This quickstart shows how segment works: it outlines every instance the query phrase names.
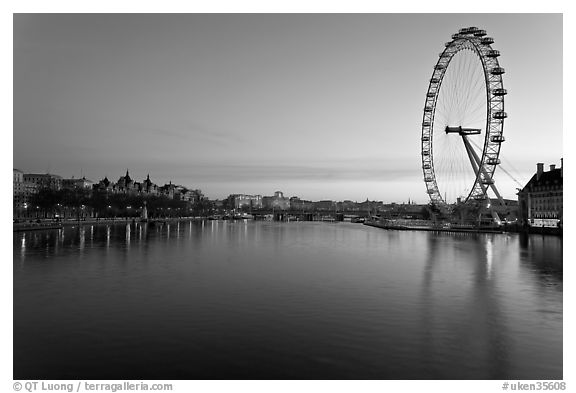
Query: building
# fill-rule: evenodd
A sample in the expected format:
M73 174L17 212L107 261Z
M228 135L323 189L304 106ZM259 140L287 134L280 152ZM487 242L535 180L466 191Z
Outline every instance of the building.
M347 212L356 212L360 211L360 208L358 204L354 201L348 200L343 200L345 201L337 202L337 207L338 211Z
M23 194L24 190L24 175L23 171L14 168L13 171L13 196L15 200L17 196Z
M294 196L290 198L290 207L292 210L303 211L308 211L313 210L313 202L308 200L303 200L296 196Z
M337 203L331 200L320 200L322 201L317 201L313 203L314 210L331 211L336 211L337 209Z
M114 191L114 187L113 182L112 184L106 176L104 179L100 180L98 184L93 185L94 190L102 192L110 193Z
M408 203L392 204L391 208L385 210L386 216L391 218L412 219L425 219L429 218L429 212L426 205L421 205L409 202Z
M159 194L166 197L170 199L174 199L176 194L178 193L176 185L171 183L171 181L170 180L169 184L165 184L165 185L158 188L158 190Z
M202 196L201 190L191 190L181 185L177 185L172 189L174 190L172 198L178 200L187 202L190 206L196 204L199 200L203 199L203 194Z
M171 181L163 186L159 186L151 181L149 173L142 182L135 181L130 177L128 169L125 175L120 177L116 183L110 182L108 178L106 177L93 186L94 190L113 194L128 194L134 196L138 196L149 197L154 196L183 201L185 201L192 205L205 198L200 189L196 189L192 190L180 185L173 184Z
M284 197L283 193L280 191L276 191L273 196L266 196L262 197L262 205L264 208L268 208L286 210L290 208L290 200L288 197Z
M371 213L382 212L386 210L382 201L369 201L367 197L366 201L358 203L359 211L367 212ZM396 203L391 205L396 206Z
M502 221L507 222L517 222L518 220L519 205L518 200L503 199L504 203L503 206L498 199L492 198L490 202L490 210L498 214L498 216Z
M13 168L13 205L14 209L23 208L24 204L26 201L25 194L25 190L24 175L23 171Z
M15 186L24 182L24 172L18 169L14 168L13 169L13 182L14 186Z
M77 189L92 190L93 188L93 182L84 177L77 179L73 178L69 179L63 179L62 182L62 188L67 189Z
M248 208L252 208L259 209L263 207L263 199L261 195L232 194L234 208L237 209Z
M61 176L49 174L24 174L23 177L24 182L32 183L36 185L38 189L47 188L57 191L62 189L62 184L63 180Z
M141 183L140 182L140 187L139 192L143 194L150 195L157 195L159 191L158 192L159 187L156 184L152 183L148 174L146 179Z
M129 175L129 171L127 170L125 175L120 177L118 181L116 183L114 189L115 192L120 193L124 193L129 194L137 192L139 187L138 186L130 177Z
M518 200L520 212L520 225L540 227L561 227L563 215L563 159L561 159L561 167L557 169L555 165L550 165L550 171L544 171L544 163L538 163L536 172L522 190L518 191Z

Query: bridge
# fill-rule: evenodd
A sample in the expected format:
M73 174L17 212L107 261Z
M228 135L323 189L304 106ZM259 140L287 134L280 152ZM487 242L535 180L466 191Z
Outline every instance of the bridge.
M356 222L369 216L369 212L365 211L344 211L310 210L296 210L290 209L286 210L272 209L260 209L254 210L250 213L254 220L294 221L326 221L330 222L347 221ZM243 218L240 214L237 218Z

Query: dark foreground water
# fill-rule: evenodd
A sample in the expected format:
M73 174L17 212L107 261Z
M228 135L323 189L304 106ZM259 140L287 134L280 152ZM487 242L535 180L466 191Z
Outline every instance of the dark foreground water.
M562 379L562 238L538 236L522 237L515 234L435 234L426 232L392 231L345 223L178 222L162 226L146 224L70 227L60 230L14 233L14 379L537 379Z

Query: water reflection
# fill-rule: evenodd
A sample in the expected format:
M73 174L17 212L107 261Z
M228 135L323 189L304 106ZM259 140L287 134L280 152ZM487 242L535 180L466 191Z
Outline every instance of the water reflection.
M143 237L143 241L145 245L148 243L148 223L144 223L142 226Z
M59 251L60 242L61 232L64 230L62 229L58 229L56 235L55 237L54 235L54 253L57 255Z
M62 376L60 369L78 376L119 376L113 370L126 370L120 359L130 359L132 377L145 375L157 379L248 376L416 379L497 379L524 378L553 379L562 375L562 304L561 241L539 237L526 239L516 235L442 234L377 230L353 224L193 221L167 224L127 223L64 228L58 231L27 232L14 236L15 344L15 376Z
M428 362L429 378L454 379L478 378L479 369L483 373L480 378L501 379L510 374L509 353L510 340L508 336L506 318L500 303L493 272L493 235L429 234L426 263L424 267L421 297L421 326L425 328L421 343L421 350ZM445 346L449 342L461 349L456 354ZM463 247L447 248L448 243L459 244L463 243ZM432 333L438 330L445 333L440 335ZM471 356L475 360L470 362Z
M126 232L125 230L126 236L126 249L128 250L130 249L131 237L131 228L130 224L126 224Z
M26 238L25 233L22 233L21 236L21 254L21 259L23 260L25 259L26 251Z
M85 227L83 226L82 225L79 229L79 247L80 251L83 251L85 246Z
M492 270L493 249L493 246L492 237L488 237L485 244L486 254L486 266L487 278L490 279L490 277Z
M521 262L527 267L538 272L544 276L553 276L558 278L562 278L563 268L563 238L554 236L536 235L521 234L519 237L519 247Z

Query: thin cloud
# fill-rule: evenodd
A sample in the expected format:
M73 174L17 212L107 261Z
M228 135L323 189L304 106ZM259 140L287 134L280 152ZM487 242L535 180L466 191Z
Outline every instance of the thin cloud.
M197 163L188 167L181 167L172 171L172 175L180 175L195 178L199 181L212 182L227 181L231 182L252 181L304 181L308 182L317 181L359 181L379 179L386 180L393 180L408 177L421 176L418 172L405 168L395 168L360 166L334 165L330 166L322 165L309 165L277 164L260 164L202 163Z
M230 130L221 129L204 125L199 123L189 122L186 127L186 132L195 139L199 139L219 145L226 145L243 143L247 140L238 133Z

